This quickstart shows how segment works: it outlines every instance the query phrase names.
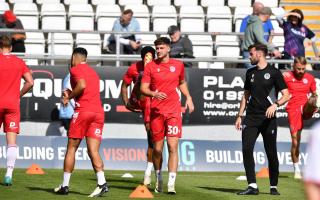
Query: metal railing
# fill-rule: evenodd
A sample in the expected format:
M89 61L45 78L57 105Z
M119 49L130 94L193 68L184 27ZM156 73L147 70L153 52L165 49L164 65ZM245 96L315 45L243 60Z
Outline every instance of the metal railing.
M116 54L102 54L98 56L88 56L88 61L101 61L99 62L108 61L116 61L116 67L119 67L121 61L136 61L141 59L139 55L128 55L120 53L120 44L119 39L121 36L121 34L127 34L127 32L100 31L87 31L65 30L43 30L23 29L25 30L17 29L0 29L0 34L5 33L22 33L29 32L50 33L67 33L76 34L80 33L91 34L97 34L101 35L108 34L114 34L116 39ZM69 60L71 56L56 55L54 51L55 39L54 34L52 34L50 41L45 39L46 44L51 44L50 55L49 53L37 54L20 53L16 53L20 58L25 59L37 59L41 60L50 61L50 65L54 65L54 61L65 60ZM211 57L183 58L179 59L185 62L194 62L192 63L201 62L213 62L236 63L245 63L250 61L248 59L244 59L240 56L235 58L229 57L209 56ZM239 32L201 32L197 33L193 32L184 32L181 34L192 35L208 35L212 36L221 35L233 35L240 36L244 34ZM285 64L294 62L292 60L288 60L271 58L267 60L270 63L281 63ZM132 34L138 34L167 35L167 32L132 32ZM320 64L320 60L309 60L308 63L315 64ZM282 36L284 34L276 33L272 35L278 36ZM73 37L73 44L75 44L75 40ZM101 39L101 47L102 45L103 39ZM212 41L212 45L214 45L215 41Z

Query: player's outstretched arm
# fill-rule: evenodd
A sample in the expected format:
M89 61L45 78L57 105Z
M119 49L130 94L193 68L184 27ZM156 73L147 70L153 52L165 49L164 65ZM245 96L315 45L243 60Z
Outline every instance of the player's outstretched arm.
M185 97L186 97L186 100L185 109L189 108L187 109L189 109L189 113L192 113L194 110L194 106L191 95L190 95L187 84L185 80L181 80L183 81L180 81L180 85L179 86L180 90Z
M32 76L30 72L27 72L23 74L22 78L23 78L25 82L21 90L20 91L20 97L21 97L25 94L33 87L34 81Z

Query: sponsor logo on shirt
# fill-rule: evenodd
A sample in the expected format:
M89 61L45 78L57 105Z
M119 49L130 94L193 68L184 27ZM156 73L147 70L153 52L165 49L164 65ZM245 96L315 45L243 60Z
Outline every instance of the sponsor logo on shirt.
M305 29L302 27L301 30L302 31L296 30L293 28L291 28L291 30L294 34L299 35L303 37L306 37Z
M303 80L304 85L305 84L309 83L308 82L308 81L305 77Z
M266 80L270 79L270 75L271 74L267 73L265 75L264 73L264 77Z
M174 66L170 66L170 68L169 68L171 72L175 72L176 68Z
M160 68L157 68L157 72L160 72Z

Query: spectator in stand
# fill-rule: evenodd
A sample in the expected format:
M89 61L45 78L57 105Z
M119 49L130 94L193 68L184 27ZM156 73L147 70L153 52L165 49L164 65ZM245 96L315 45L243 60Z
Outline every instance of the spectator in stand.
M17 18L13 12L9 10L8 10L3 13L5 14L0 15L0 28L13 29L24 29L24 28L20 20L18 19ZM15 33L12 32L7 35L10 35L12 40L12 52L24 53L25 52L25 48L24 41L26 38L26 37L25 33L21 32ZM0 35L6 34L7 33L1 32Z
M316 57L319 58L319 53L316 44L316 37L314 33L305 25L303 23L304 16L301 10L297 9L294 9L288 13L281 15L277 16L277 21L279 22L279 26L283 28L285 41L284 46L284 58L291 59L295 57L300 56L305 57L305 53L304 40L307 38L311 40L312 46ZM287 20L282 19L286 16Z
M240 28L240 32L245 32L250 16L258 16L259 12L264 6L261 2L255 2L253 5L253 12L252 14L247 16L244 18L243 19ZM265 22L263 22L264 36L265 40L270 43L272 43L273 36L272 34L274 33L274 29L270 19L269 19ZM245 57L248 58L250 57ZM267 33L269 34L266 34Z
M193 53L193 48L192 43L186 35L182 36L180 31L178 27L174 25L173 25L168 28L168 32L167 32L170 37L171 41L170 46L170 57L173 58L194 58ZM190 62L184 62L185 67L192 67L192 63Z
M242 43L242 49L244 57L245 58L249 57L249 54L248 47L256 43L260 43L266 45L268 49L268 51L273 53L275 57L281 57L281 53L276 49L274 45L269 43L265 40L264 35L263 23L267 21L270 17L272 13L271 9L268 7L263 7L260 11L258 16L254 15L251 15L248 20L248 24L246 30L245 29L244 39ZM244 67L249 68L253 67L250 63L246 63Z
M119 40L120 44L120 53L129 54L140 54L141 47L141 43L140 42L141 38L137 35L130 33L131 32L140 32L140 27L139 23L133 16L133 11L130 9L126 9L128 10L124 10L120 17L121 18L116 19L113 25L113 27L112 31L119 32L127 32L127 34L123 34L121 35ZM116 38L114 34L111 34L111 35L108 40L107 51L111 53L115 53L116 51Z

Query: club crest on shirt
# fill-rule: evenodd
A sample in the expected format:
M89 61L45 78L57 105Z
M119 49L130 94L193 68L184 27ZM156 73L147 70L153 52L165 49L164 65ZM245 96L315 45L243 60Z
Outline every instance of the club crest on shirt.
M169 68L171 72L175 72L175 70L176 70L174 66L170 66Z
M264 73L264 77L266 80L270 79L270 75L271 74L267 73L265 75Z
M250 81L251 82L253 83L254 81L254 74L252 74Z
M304 85L305 84L309 83L308 82L308 81L305 77L303 80Z

